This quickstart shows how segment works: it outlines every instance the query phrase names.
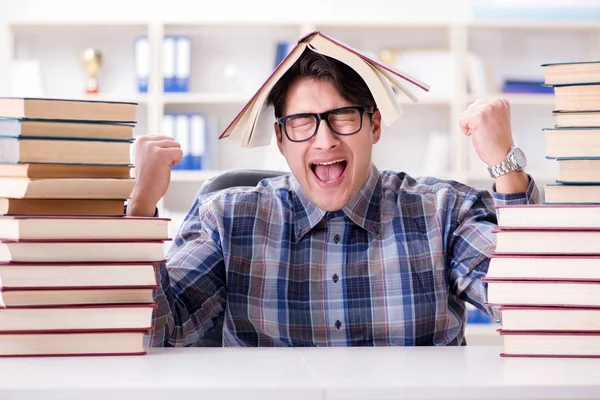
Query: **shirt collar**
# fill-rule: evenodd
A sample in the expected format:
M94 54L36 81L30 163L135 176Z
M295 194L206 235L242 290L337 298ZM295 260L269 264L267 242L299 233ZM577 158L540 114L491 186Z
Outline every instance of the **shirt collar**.
M355 197L341 210L347 216L356 224L378 237L381 231L381 202L382 198L381 194L382 188L379 172L376 167L372 165L371 172L367 181ZM320 223L326 215L328 213L313 204L303 192L297 180L293 178L292 188L294 192L293 200L294 226L295 238L297 242L308 232Z

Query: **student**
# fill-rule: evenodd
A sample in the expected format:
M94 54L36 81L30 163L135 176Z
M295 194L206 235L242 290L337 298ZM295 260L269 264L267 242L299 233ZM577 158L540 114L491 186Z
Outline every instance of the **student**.
M505 100L477 101L466 110L459 123L464 133L471 136L477 155L497 174L492 194L455 182L426 177L414 178L402 172L378 171L372 162L372 148L381 137L381 115L366 84L352 69L333 59L307 51L272 89L268 99L276 111L275 133L280 150L293 173L264 181L250 189L233 188L197 198L170 249L166 265L160 265L155 328L149 344L156 346L183 346L192 345L214 327L215 320L224 312L223 346L360 346L403 345L465 345L466 301L493 314L486 306L486 286L481 279L486 273L496 237L490 232L497 223L494 205L540 203L540 195L532 178L523 171L522 153L514 147L509 118L509 105ZM166 136L143 136L135 143L137 181L128 210L128 215L153 215L157 203L167 190L171 167L183 157L178 144Z

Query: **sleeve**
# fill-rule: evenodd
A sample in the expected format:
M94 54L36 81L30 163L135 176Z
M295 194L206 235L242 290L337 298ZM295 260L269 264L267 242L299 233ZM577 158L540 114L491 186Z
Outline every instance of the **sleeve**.
M526 192L509 194L500 194L493 191L493 197L488 191L472 189L457 205L457 209L452 210L455 228L451 235L449 243L450 273L450 284L451 292L463 300L493 316L496 321L500 321L500 312L496 309L485 305L487 301L487 284L481 280L486 276L490 261L489 257L495 249L496 239L491 230L498 224L494 205L523 204L533 204L541 202L541 196L532 177L529 177L530 182Z
M208 208L200 206L202 198L198 198L187 215L167 255L168 262L157 264L156 272L158 287L155 293L156 308L153 317L153 329L148 338L147 346L161 347L190 346L212 329L219 314L224 311L226 298L226 283L224 263L219 233L216 220Z

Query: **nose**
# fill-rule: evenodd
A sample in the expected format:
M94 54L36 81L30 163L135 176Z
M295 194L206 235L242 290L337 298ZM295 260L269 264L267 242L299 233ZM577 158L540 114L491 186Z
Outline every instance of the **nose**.
M339 136L332 132L325 120L321 120L316 134L313 138L313 148L320 150L329 150L338 147L340 144L340 140Z

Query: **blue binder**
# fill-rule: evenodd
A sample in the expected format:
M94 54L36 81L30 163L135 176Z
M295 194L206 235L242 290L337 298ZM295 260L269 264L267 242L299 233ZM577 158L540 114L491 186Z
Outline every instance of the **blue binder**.
M144 36L141 36L136 38L134 45L134 52L135 74L138 91L140 93L148 93L150 64L150 58L148 38Z

